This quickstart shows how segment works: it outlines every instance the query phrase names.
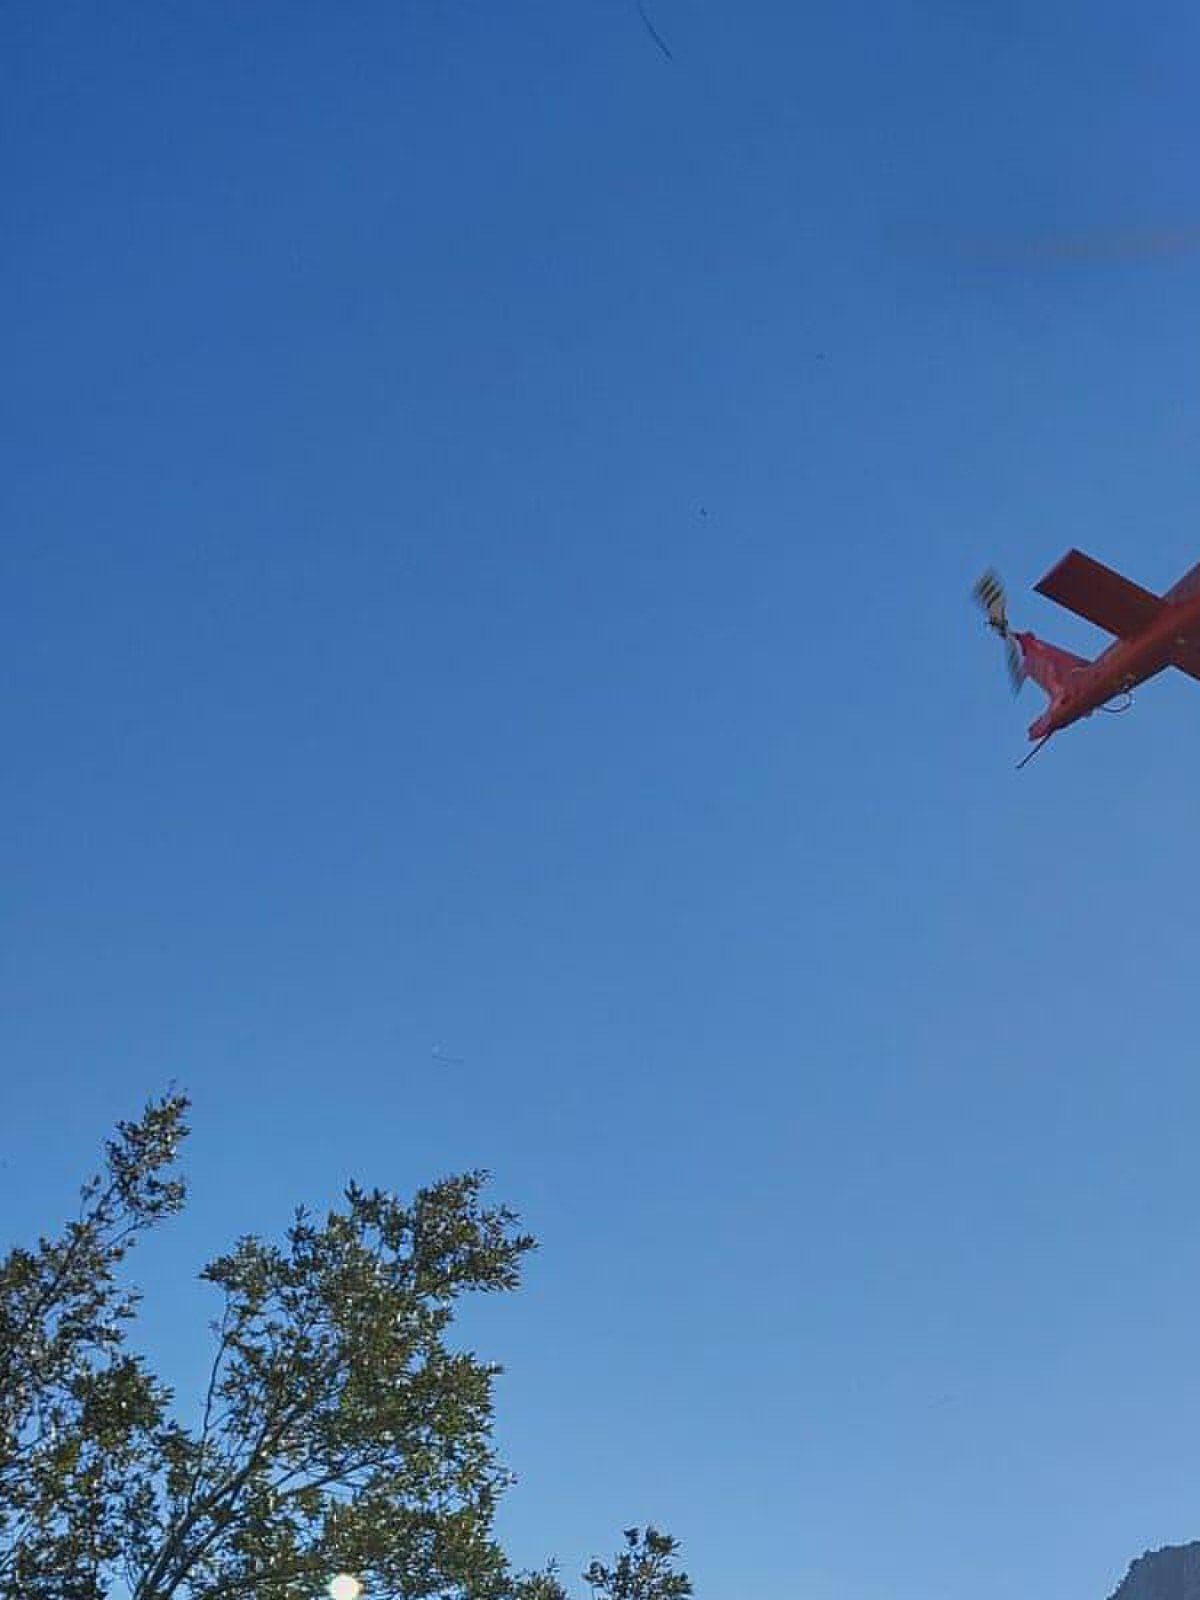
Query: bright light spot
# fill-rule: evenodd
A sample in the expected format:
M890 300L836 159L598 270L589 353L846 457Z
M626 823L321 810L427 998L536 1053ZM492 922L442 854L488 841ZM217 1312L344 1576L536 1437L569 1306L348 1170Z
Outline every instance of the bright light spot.
M332 1578L328 1586L328 1592L331 1600L357 1600L362 1593L362 1585L354 1576L346 1574L340 1574Z

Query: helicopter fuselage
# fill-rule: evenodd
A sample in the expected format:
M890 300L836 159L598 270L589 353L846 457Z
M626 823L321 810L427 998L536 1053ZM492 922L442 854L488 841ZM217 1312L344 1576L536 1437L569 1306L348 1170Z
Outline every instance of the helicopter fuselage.
M1200 588L1177 600L1165 598L1151 621L1136 633L1118 639L1094 661L1066 666L1061 670L1047 710L1029 728L1029 739L1038 740L1061 730L1175 664L1190 672L1200 659ZM1025 652L1034 636L1014 634Z

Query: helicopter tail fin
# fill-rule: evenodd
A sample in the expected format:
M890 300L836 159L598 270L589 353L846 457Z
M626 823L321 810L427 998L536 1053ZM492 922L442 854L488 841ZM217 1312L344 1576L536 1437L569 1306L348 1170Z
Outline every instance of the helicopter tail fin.
M1169 601L1155 595L1110 568L1073 548L1035 586L1036 591L1119 638L1130 637L1151 625Z
M1003 586L995 573L989 570L980 578L973 591L976 601L984 611L989 627L999 634L1005 645L1009 672L1014 691L1018 691L1026 677L1036 682L1053 702L1063 693L1073 676L1081 669L1091 665L1085 659L1039 639L1032 633L1015 630L1009 624Z
M1029 632L1014 632L1013 637L1020 649L1024 674L1039 685L1051 700L1056 699L1067 687L1074 675L1091 664L1086 659L1044 641Z

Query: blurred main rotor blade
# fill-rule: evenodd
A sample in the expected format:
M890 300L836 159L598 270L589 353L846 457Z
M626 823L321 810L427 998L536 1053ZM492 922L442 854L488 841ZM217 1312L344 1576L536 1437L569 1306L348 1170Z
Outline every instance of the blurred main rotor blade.
M989 569L976 583L973 592L975 598L985 611L989 625L1004 637L1008 636L1008 626L1005 597L1003 587L996 573Z
M1005 594L1002 583L995 572L990 569L983 574L974 587L973 596L984 611L988 625L999 634L1005 645L1006 664L1013 693L1019 693L1026 676L1022 651L1016 639L1012 636L1007 618Z
M1019 694L1026 677L1022 654L1016 640L1007 635L1005 639L1006 649L1006 660L1013 694Z

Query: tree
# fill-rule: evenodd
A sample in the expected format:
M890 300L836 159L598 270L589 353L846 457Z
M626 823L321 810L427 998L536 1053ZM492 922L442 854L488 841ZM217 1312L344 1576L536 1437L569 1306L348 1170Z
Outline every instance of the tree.
M84 1186L79 1217L62 1234L0 1261L0 1595L61 1600L106 1600L119 1577L134 1600L311 1600L335 1572L355 1573L375 1600L566 1600L553 1571L516 1576L491 1535L496 1501L509 1479L491 1446L492 1388L498 1368L446 1343L456 1303L467 1292L513 1291L532 1241L508 1208L484 1205L482 1171L451 1177L420 1190L411 1203L354 1185L321 1222L298 1210L281 1246L246 1236L201 1274L222 1296L200 1415L190 1429L175 1416L174 1397L124 1345L139 1297L118 1282L117 1272L140 1233L182 1207L185 1188L173 1168L186 1127L187 1099L173 1094L148 1106L139 1122L121 1124L106 1149L105 1173ZM686 1579L666 1571L675 1544L650 1529L610 1570L595 1564L585 1576L606 1600L671 1600L691 1592Z
M592 1600L686 1600L693 1592L690 1578L674 1566L679 1547L678 1541L652 1527L646 1527L644 1534L636 1527L624 1530L625 1547L610 1566L594 1560L582 1576L592 1589ZM552 1564L541 1572L526 1575L517 1588L515 1600L568 1600L567 1592L558 1580L556 1567Z
M625 1549L611 1567L593 1561L584 1575L586 1582L593 1587L594 1600L684 1600L692 1594L692 1585L686 1574L674 1570L674 1560L680 1548L676 1540L652 1527L647 1527L643 1534L635 1527L624 1531Z
M183 1206L183 1182L168 1173L185 1130L186 1099L176 1095L147 1108L139 1123L122 1123L106 1148L105 1174L84 1184L79 1215L57 1239L40 1238L35 1250L15 1249L0 1263L0 1593L55 1596L59 1600L90 1600L103 1594L102 1571L145 1539L151 1514L145 1498L156 1457L156 1443L168 1394L123 1347L125 1326L134 1314L138 1296L118 1285L115 1272L141 1233Z

